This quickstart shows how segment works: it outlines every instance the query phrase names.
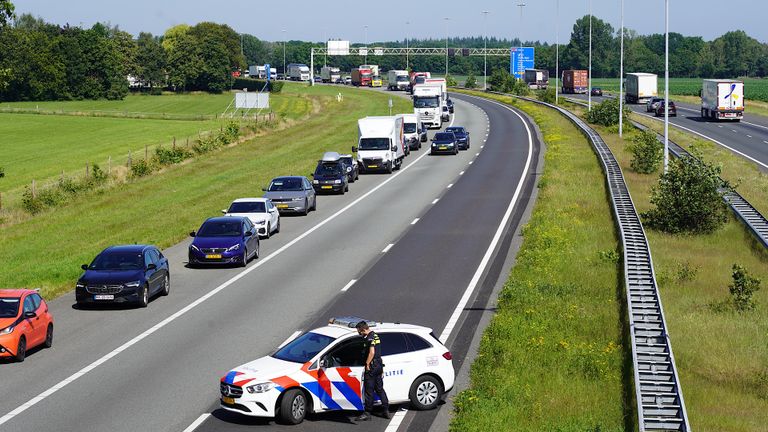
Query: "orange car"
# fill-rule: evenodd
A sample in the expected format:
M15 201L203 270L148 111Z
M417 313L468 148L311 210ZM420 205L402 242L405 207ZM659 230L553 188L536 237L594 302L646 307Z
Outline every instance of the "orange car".
M37 291L25 289L9 290L0 290L0 359L11 358L18 362L22 362L25 358L28 349L41 345L51 348L53 340L53 318L46 303Z

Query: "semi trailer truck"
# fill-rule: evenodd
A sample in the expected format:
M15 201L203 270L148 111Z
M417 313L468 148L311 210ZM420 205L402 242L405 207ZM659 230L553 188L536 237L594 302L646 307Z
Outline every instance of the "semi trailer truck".
M336 67L332 67L324 66L321 70L321 76L322 82L327 83L336 83L340 82L341 76L340 69Z
M657 75L649 73L626 73L625 88L625 99L626 103L647 103L648 100L658 96L657 83Z
M404 70L389 70L387 75L388 85L388 90L407 90L409 83L409 78L408 71Z
M714 120L729 120L740 121L743 117L745 103L744 102L744 85L743 81L723 79L705 79L703 82L701 96L701 117Z
M589 84L588 81L588 70L564 70L562 73L562 79L561 92L564 94L570 93L571 94L587 94Z

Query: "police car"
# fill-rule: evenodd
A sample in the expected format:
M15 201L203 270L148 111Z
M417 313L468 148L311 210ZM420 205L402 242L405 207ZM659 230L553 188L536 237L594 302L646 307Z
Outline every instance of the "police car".
M306 332L280 347L274 353L233 369L220 379L221 405L224 409L249 416L264 417L276 417L288 424L300 424L307 414L335 410L363 410L364 339L358 335L355 325L364 319L354 317L331 318L328 325ZM439 403L443 395L453 387L455 376L451 353L434 335L429 328L414 325L395 323L378 323L365 320L380 337L384 370L384 387L391 405L410 402L413 407L420 410L432 409Z

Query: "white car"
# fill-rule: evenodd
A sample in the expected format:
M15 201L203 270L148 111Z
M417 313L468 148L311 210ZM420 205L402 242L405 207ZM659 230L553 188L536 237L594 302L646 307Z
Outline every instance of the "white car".
M331 318L329 325L306 332L280 347L274 353L233 369L220 380L221 408L248 416L263 417L278 417L286 423L295 424L302 422L306 414L334 410L363 410L364 341L354 326L363 319L353 317ZM376 323L365 321L380 336L384 371L384 387L391 405L409 402L415 408L421 410L432 409L439 403L443 395L453 388L455 376L451 353L434 335L429 328L414 325L394 323Z
M221 210L227 216L234 216L247 217L254 225L257 229L259 237L268 238L273 234L280 232L280 218L279 211L269 198L241 198L233 201L228 209Z

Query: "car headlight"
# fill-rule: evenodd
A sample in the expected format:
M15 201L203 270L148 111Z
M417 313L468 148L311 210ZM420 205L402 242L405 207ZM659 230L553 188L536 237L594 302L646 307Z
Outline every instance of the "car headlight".
M131 281L133 282L128 282L124 284L125 287L134 288L138 287L141 285L141 281Z
M343 181L339 179L335 179L337 180L334 180L334 184L341 184L342 182Z
M351 172L352 171L352 167L347 167L346 170L347 172Z
M85 284L81 282L77 282L76 284L76 288L85 288L86 285Z
M240 248L240 244L235 244L235 245L230 247L225 250L228 252L235 251L239 249Z
M0 329L0 335L6 335L12 333L14 329L14 326L10 326L3 329Z
M196 246L193 244L192 245L191 243L190 248L196 251L200 252L200 249Z
M254 384L256 385L247 386L246 389L248 392L252 394L257 393L264 393L270 390L274 387L274 383L270 382L263 382L265 383Z
M319 181L317 180L313 180L313 184L319 184Z
M254 224L257 225L265 225L266 221L262 220L260 221L255 221Z

